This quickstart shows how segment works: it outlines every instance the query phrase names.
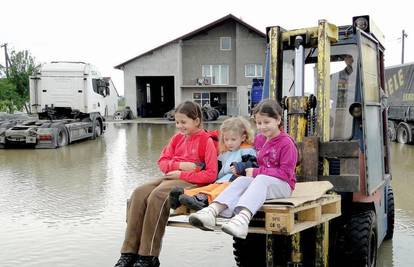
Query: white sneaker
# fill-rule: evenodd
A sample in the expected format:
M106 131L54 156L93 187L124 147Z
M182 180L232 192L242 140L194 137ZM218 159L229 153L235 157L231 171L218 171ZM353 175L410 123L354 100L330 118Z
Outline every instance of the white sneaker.
M189 217L189 223L194 226L203 230L208 231L214 231L214 227L216 226L216 217L213 212L209 207L202 209L195 213L192 213Z
M235 237L243 239L246 239L248 232L249 223L244 220L240 215L236 215L227 223L222 226L222 231Z

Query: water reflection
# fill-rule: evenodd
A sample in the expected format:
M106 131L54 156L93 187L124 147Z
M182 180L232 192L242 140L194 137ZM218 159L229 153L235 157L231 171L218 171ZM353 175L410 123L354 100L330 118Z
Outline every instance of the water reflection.
M30 149L0 150L0 231L0 266L112 266L117 258L124 233L125 221L125 201L136 186L161 174L155 165L161 150L175 130L174 125L109 124L107 132L103 138L75 144L56 150L34 150ZM395 192L396 210L396 231L394 240L385 242L381 248L378 266L413 266L414 228L413 178L414 146L391 144L393 179L392 183ZM193 229L167 228L161 256L162 266L208 266L225 267L234 266L231 237L222 233L207 233ZM218 125L207 125L211 129Z

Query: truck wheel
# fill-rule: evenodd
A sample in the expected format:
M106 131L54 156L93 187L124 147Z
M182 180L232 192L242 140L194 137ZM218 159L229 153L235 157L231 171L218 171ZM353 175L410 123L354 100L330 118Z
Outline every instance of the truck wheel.
M391 185L390 184L387 188L387 230L385 238L386 239L388 240L393 238L394 229L395 217L394 197L393 192Z
M266 235L262 234L248 234L246 239L233 238L234 241L233 246L234 249L233 252L237 266L239 267L262 266L266 266Z
M394 142L396 139L396 130L395 123L392 121L388 121L388 137L391 142Z
M399 124L397 128L397 141L402 144L407 144L410 140L410 135L411 135L410 131L410 127L405 123L403 122Z
M62 147L67 145L69 140L67 131L64 126L60 126L59 128L58 126L57 143L57 147Z
M372 267L376 266L377 248L376 219L374 211L368 211L363 213L353 215L350 220L347 226L346 254L347 254L346 260L350 261L346 266L363 267L367 266Z
M103 132L102 126L99 120L96 120L95 123L94 131L92 139L96 139L98 137L102 135L102 130Z

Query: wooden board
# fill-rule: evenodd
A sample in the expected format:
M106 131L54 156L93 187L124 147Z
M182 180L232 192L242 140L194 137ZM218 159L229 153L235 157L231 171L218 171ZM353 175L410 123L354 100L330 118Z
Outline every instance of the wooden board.
M298 206L268 204L264 205L258 213L252 220L251 226L249 228L249 233L271 234L290 235L315 226L328 221L341 215L341 196L334 194L330 194L328 195L324 195L316 200L305 203ZM175 216L171 216L168 225L178 227L192 227L188 222L188 215L175 214ZM226 223L230 219L218 218L216 228L216 230L220 230L222 224ZM188 212L188 210L183 211Z
M267 233L269 232L286 235L290 235L330 220L341 215L341 197L338 195L324 195L324 196L314 201L308 202L299 206L294 207L279 205L264 205L261 210L264 212L265 223L264 227Z

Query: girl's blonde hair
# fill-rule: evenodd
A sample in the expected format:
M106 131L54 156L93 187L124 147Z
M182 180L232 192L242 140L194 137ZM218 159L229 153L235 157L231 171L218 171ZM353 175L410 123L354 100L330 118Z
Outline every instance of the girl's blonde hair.
M232 132L239 133L241 137L242 136L245 135L246 137L245 141L242 143L250 145L253 143L254 135L254 133L252 128L249 122L244 118L240 116L237 117L234 117L226 119L222 124L220 127L219 146L219 153L222 153L228 151L224 143L224 133L230 131L234 131Z

